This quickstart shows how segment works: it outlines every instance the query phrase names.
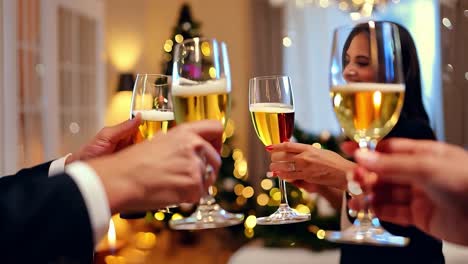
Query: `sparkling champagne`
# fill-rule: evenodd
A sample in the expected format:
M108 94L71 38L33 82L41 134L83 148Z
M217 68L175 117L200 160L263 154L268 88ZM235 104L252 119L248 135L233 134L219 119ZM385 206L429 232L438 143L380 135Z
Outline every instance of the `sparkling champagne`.
M292 106L279 103L254 103L256 104L251 104L249 108L256 133L264 145L267 146L288 141L292 135L294 124L294 110Z
M226 80L220 79L222 80L211 81L201 84L189 84L173 85L172 89L174 112L175 110L175 120L179 123L196 121L208 119L213 120L220 120L225 126L229 114L228 112L230 108L230 89L227 84Z
M165 133L171 128L175 126L174 113L171 111L149 110L134 110L132 114L134 117L138 113L140 113L142 118L142 122L139 127L139 130L136 134L134 138L134 142L138 143L144 140L151 139L156 133L161 132Z
M336 115L339 122L345 133L348 137L357 141L364 139L371 140L369 139L379 140L391 131L398 120L401 110L403 104L405 87L403 84L365 83L353 83L346 85L332 87L330 94Z

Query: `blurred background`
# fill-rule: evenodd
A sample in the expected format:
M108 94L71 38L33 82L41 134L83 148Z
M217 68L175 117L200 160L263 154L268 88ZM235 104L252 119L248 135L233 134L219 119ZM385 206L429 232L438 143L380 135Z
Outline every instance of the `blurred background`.
M255 215L263 215L274 210L279 202L278 190L273 181L263 179L269 160L251 125L248 110L248 78L261 75L284 74L291 76L296 100L296 140L336 151L342 137L329 102L328 69L333 28L371 18L397 22L408 28L416 43L422 72L424 102L438 139L468 148L468 48L468 1L460 0L171 0L0 0L0 76L1 84L0 103L0 170L2 175L73 152L93 136L103 125L113 125L128 118L133 77L138 73L170 73L173 47L185 38L198 36L213 37L227 42L232 74L232 116L226 132L227 139L223 148L223 167L215 191L224 208L245 213L248 217L244 225L227 229L193 232L169 231L166 220L190 213L190 206L180 208L171 213L149 213L145 219L128 221L115 217L109 237L103 240L98 251L97 263L152 263L162 260L166 263L181 263L189 258L191 263L248 263L252 262L291 263L338 263L339 255L336 246L323 241L323 229L338 227L338 216L323 198L291 187L289 195L295 209L312 212L313 221L297 225L266 228L255 226ZM449 244L445 247L448 263L461 263L468 255L467 250Z

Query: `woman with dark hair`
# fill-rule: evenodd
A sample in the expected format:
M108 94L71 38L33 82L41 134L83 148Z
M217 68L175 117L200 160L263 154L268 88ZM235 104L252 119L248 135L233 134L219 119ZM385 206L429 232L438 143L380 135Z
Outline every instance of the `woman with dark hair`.
M270 169L278 176L294 184L311 192L318 192L326 198L337 208L342 207L342 228L352 220L345 209L347 199L344 199L347 189L346 172L352 171L356 164L329 150L317 149L309 145L290 142L271 146L267 149L272 153ZM405 227L383 222L383 227L393 234L410 238L410 244L406 247L387 247L343 245L341 263L444 263L441 241L435 239L414 227ZM429 119L423 105L422 98L419 62L413 39L407 30L400 25L395 25L398 27L401 46L403 68L406 88L404 102L399 120L393 129L386 137L402 137L416 139L436 139L429 125ZM343 58L343 76L347 82L372 82L375 75L371 62L369 44L369 29L367 24L360 24L353 29L344 46ZM296 170L292 173L283 161L294 161ZM383 22L375 22L376 28L381 27Z

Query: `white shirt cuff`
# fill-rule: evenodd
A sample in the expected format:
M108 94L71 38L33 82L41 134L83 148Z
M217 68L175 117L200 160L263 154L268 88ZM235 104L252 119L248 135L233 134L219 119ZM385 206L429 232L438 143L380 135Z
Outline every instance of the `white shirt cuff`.
M68 157L71 156L71 153L70 153L65 156L59 159L53 161L50 165L48 175L50 177L64 172L65 170L65 163Z
M76 183L82 195L86 205L90 219L94 236L94 245L96 245L106 233L107 231L111 214L105 190L100 179L94 170L90 166L83 162L74 162L66 167L65 170Z

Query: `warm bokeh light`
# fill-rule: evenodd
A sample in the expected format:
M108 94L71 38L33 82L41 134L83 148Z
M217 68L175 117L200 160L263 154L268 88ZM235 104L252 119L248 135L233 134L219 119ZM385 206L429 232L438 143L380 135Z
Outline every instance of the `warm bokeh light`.
M107 112L106 121L106 125L110 126L115 125L129 119L130 107L131 103L132 91L123 91L119 92L113 96Z
M321 229L317 231L316 235L318 239L324 239L326 234L327 233L323 230Z
M344 11L348 10L349 6L347 2L341 1L343 2L340 2L338 6L339 8L340 9Z
M292 45L292 41L291 38L287 37L284 37L282 41L284 47L290 47Z
M319 149L323 148L322 147L320 143L316 142L312 144L313 147Z
M126 259L122 256L114 256L110 255L105 257L105 263L108 264L126 264Z
M142 40L135 35L131 33L125 34L115 34L110 37L110 41L108 43L109 56L112 63L120 72L127 72L132 70L136 64L141 54L142 50Z
M243 154L241 150L239 149L234 149L232 156L233 159L237 161L238 160L243 158Z
M256 216L252 215L249 215L246 219L244 223L244 225L246 228L253 229L255 227L257 223Z
M254 194L254 189L250 186L247 187L242 190L242 193L243 197L247 198L251 198Z
M175 41L178 43L179 43L183 42L184 38L181 34L177 34L175 37Z
M293 192L292 190L290 194L292 198L298 198L299 197L299 193L297 191L293 190Z
M239 196L242 195L242 190L243 192L244 186L241 184L236 184L234 187L234 193Z
M272 188L269 193L270 197L272 197L277 193L279 192L279 189L275 187L276 188Z
M298 204L300 205L297 205L295 209L300 213L305 214L310 214L310 208L307 206L302 204Z
M165 214L162 212L157 212L154 214L154 218L159 221L163 221L165 218Z
M259 206L263 206L267 205L270 199L266 194L263 193L257 196L257 204L261 205Z
M210 67L209 70L209 72L210 78L215 79L216 79L217 75L216 70L214 67Z
M239 175L243 177L244 176L246 175L248 169L247 165L247 161L246 160L242 160L240 161L239 161L237 165L237 169L239 173Z
M148 250L154 247L156 243L156 235L150 232L138 232L135 237L136 244L136 248L139 249L144 250Z
M236 199L236 204L240 206L246 205L244 204L248 201L247 200L246 198L242 196L238 196Z
M211 50L210 46L208 42L202 42L201 45L201 50L203 55L208 57L209 56L211 55Z
M277 192L272 195L272 199L276 201L280 201L281 199L281 192Z
M176 213L170 218L173 220L178 220L183 218L183 216L181 214L177 213Z
M263 179L261 182L261 187L266 191L270 190L273 186L273 181L270 179Z
M330 3L329 4L329 0L320 0L319 3L320 7L325 8L327 8L328 7Z
M244 235L248 238L253 238L254 234L254 230L250 228L245 228L244 233Z
M106 114L106 126L112 126L118 124L130 118L130 111L132 95L132 91L120 91L115 94L112 98ZM135 109L152 109L153 99L151 96L144 96L143 98L140 96L136 97L135 104Z

